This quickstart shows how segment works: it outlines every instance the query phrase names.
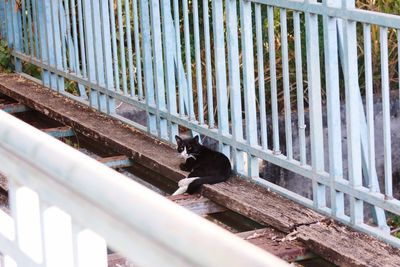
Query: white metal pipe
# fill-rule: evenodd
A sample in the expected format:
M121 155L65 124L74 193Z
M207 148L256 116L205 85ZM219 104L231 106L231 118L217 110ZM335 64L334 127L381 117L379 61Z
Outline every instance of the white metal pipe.
M144 241L143 246L149 249L155 247L176 259L180 258L179 262L191 263L188 266L285 266L284 262L260 249L251 245L209 222L182 208L109 168L53 138L1 111L0 113L0 159L3 163L0 168L8 177L17 179L33 189L48 202L53 198L59 199L65 198L64 202L57 201L59 207L69 212L74 219L74 210L78 209L82 211L86 206L88 214L82 213L83 218L92 218L91 226L93 230L98 232L111 231L107 241L114 245L119 243L132 244ZM116 225L108 225L100 220L96 222L96 214L101 214ZM132 260L138 260L139 255L133 252L128 254L129 248L125 249L125 255ZM155 266L157 255L142 260L151 266ZM172 266L167 261L163 266ZM121 225L122 229L117 229L117 225ZM141 237L133 241L132 237ZM40 192L47 192L46 196Z

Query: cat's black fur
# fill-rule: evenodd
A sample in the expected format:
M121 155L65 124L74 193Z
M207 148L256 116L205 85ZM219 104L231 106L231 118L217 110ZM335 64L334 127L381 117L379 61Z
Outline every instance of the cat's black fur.
M200 177L189 184L186 193L192 194L200 189L202 184L213 184L226 181L231 176L231 165L229 159L224 154L210 149L204 146L199 143L199 136L195 136L194 138L187 138L185 139L178 136L174 136L178 145L177 149L179 153L186 151L188 157L185 162L180 164L180 168L181 170L190 172L188 177Z

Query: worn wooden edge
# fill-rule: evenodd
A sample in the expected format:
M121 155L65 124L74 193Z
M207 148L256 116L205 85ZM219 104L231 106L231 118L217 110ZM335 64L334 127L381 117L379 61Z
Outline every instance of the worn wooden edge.
M215 203L207 198L206 198L199 194L195 194L191 195L185 194L186 195L169 196L166 198L181 206L201 216L204 216L210 214L227 211L225 210L228 210L224 207Z
M314 252L322 256L329 261L339 266L366 266L377 267L386 266L391 267L400 266L400 249L395 248L375 238L353 230L337 222L331 220L329 221L321 222L314 224L301 226L297 228L297 238L309 247Z
M171 146L160 141L121 122L100 113L75 101L62 96L53 91L26 79L16 74L0 74L0 93L8 96L31 108L36 110L53 119L63 124L71 127L76 131L87 137L103 143L120 153L133 159L137 163L153 170L174 181L178 181L185 176L184 172L180 171L178 167L179 161L174 159L175 152ZM324 258L342 266L375 266L364 261L356 259L343 251L331 248L343 246L341 239L337 239L332 245L326 245L331 233L325 226L317 231L316 225L320 226L330 219L315 212L252 183L234 177L229 179L227 183L222 183L214 185L204 185L202 194L214 202L265 225L270 225L286 233L299 231L298 238L312 250ZM232 183L243 182L242 189L248 191L257 190L268 196L278 203L285 203L292 202L303 210L306 217L311 216L311 220L304 223L299 222L290 224L284 223L278 217L265 214L255 204L237 197L233 198L227 192ZM391 255L385 254L377 255L374 250L370 250L363 246L359 246L359 242L371 242L359 237L361 233L348 228L346 232L341 233L342 238L347 238L354 241L360 239L349 247L348 251L356 250L365 255L369 255L377 261L383 261ZM391 259L398 265L387 265L389 266L400 266L397 262L400 257L398 250L383 242L368 236L381 246L387 246L395 253ZM110 131L115 132L117 128L125 138L111 135ZM100 121L100 128L89 121ZM282 214L290 214L292 210L282 210ZM154 144L158 145L156 151L150 149ZM56 108L61 106L65 106L61 111ZM72 110L82 115L77 117ZM155 157L158 153L161 157ZM326 232L322 235L317 233Z
M307 259L315 257L305 245L301 242L297 240L296 241L297 237L291 234L287 235L271 227L249 231L236 234L239 237L259 247L264 249L281 258L285 260L290 262Z
M243 215L261 224L265 224L270 225L283 232L288 233L296 229L298 225L312 224L326 219L327 218L314 211L255 184L238 177L233 177L226 182L213 185L203 185L202 194L206 197L217 203L225 206L231 210Z
M178 169L179 160L174 154L171 146L157 139L128 125L99 112L76 101L63 96L54 91L44 87L17 74L0 74L0 92L37 111L63 124L71 127L77 132L87 137L103 143L113 149L117 152L132 158L135 162L162 174L172 180L177 181L185 177L185 173ZM158 154L170 154L169 156L159 157ZM157 149L154 149L154 144L157 144Z

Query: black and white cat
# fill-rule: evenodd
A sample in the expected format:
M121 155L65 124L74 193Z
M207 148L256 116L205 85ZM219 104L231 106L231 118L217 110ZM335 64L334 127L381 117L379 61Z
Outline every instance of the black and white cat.
M204 146L199 143L199 136L195 136L194 138L187 138L185 139L178 136L174 136L178 145L177 149L186 162L179 165L181 170L190 172L187 178L180 180L178 184L180 188L172 195L177 195L185 193L193 194L195 192L200 189L201 185L206 184L213 184L226 181L231 176L231 165L229 159L224 154L210 149Z

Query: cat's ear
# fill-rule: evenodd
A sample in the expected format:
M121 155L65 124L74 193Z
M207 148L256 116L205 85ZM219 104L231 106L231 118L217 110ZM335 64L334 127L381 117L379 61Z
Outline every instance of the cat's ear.
M197 134L194 138L193 136L193 140L197 143L199 143L199 137Z
M182 143L182 138L177 135L175 135L175 138L178 145L181 143Z

